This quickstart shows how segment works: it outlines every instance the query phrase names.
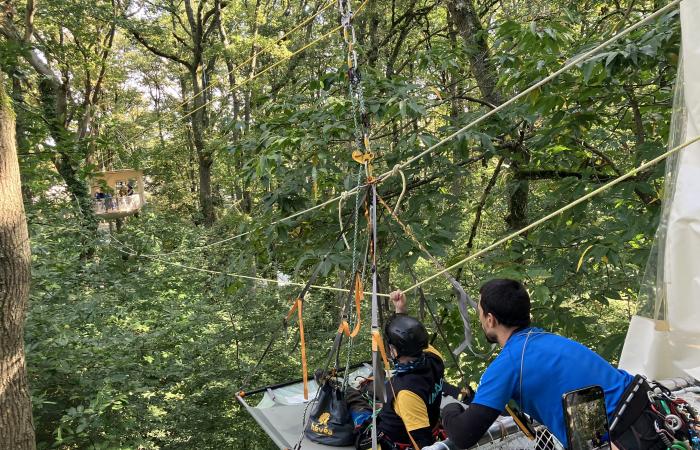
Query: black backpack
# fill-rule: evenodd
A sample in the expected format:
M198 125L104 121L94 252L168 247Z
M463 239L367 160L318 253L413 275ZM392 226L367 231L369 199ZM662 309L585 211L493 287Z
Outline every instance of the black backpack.
M321 388L310 415L308 423L304 432L306 437L313 442L331 446L345 446L354 444L354 425L342 389L333 383L327 381Z

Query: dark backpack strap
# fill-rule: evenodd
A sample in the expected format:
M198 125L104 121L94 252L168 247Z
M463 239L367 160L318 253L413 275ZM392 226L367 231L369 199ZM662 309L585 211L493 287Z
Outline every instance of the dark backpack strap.
M649 408L650 404L648 394L651 389L646 379L640 375L636 375L631 383L627 387L623 393L621 399L614 412L612 420L610 424L610 435L613 440L631 427L640 415Z
M667 448L654 428L655 418L652 412L648 394L652 390L645 378L640 375L636 375L633 381L623 392L622 398L614 413L610 428L611 439L619 449L660 450Z

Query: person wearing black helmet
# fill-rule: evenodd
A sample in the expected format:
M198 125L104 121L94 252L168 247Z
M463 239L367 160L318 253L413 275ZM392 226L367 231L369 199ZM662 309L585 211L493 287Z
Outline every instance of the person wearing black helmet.
M390 294L396 313L385 325L384 335L394 367L394 373L390 381L386 382L387 401L382 407L377 417L377 434L382 449L419 449L434 443L433 431L439 421L444 373L444 365L441 355L429 343L429 337L426 329L420 321L406 314L407 310L405 295L400 291L395 291ZM371 447L371 431L366 425L372 421L366 420L358 441L357 448L363 450ZM348 394L348 402L351 410L368 409L367 403L361 404L357 395Z

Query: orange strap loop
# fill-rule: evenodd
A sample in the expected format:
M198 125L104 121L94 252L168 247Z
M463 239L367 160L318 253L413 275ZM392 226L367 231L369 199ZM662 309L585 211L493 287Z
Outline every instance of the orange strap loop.
M307 362L306 353L305 338L303 321L302 308L302 302L301 298L296 300L297 306L299 329L301 350L302 368L304 399L308 401L308 377Z
M338 333L343 333L347 336L353 338L357 336L360 330L361 324L361 302L364 297L362 281L359 273L356 273L355 280L354 296L356 313L356 323L351 333L348 322L343 320L338 329Z
M381 333L377 330L372 330L372 351L379 351L381 355L386 371L390 371L390 367Z
M297 298L294 302L287 315L285 321L289 321L295 310L297 311L300 339L301 356L304 399L308 401L308 373L306 352L305 337L303 319L303 301L301 298Z

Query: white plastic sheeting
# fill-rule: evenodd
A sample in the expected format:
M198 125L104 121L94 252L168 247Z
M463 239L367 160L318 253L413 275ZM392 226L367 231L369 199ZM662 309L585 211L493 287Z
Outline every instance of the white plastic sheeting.
M661 221L647 272L647 284L642 286L640 298L644 305L631 322L620 361L620 367L634 373L640 373L656 379L684 376L700 379L700 141L686 148L667 162L666 193ZM684 0L680 7L682 38L682 48L669 146L675 146L700 135L700 0Z

